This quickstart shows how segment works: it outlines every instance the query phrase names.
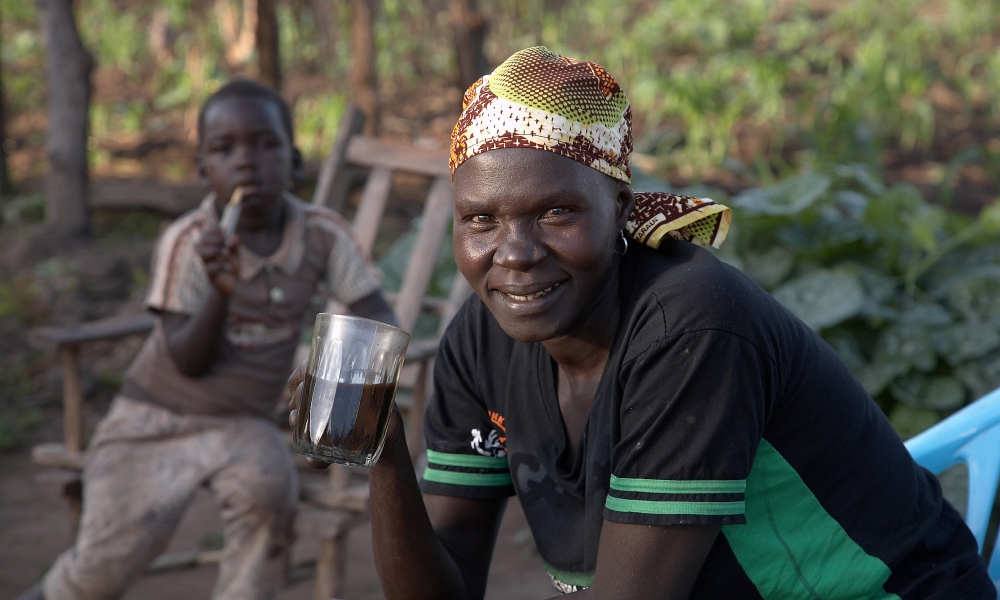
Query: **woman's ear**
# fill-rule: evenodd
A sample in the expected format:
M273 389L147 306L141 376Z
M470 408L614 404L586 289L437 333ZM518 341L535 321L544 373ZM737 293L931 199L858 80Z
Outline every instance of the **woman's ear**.
M621 181L617 181L618 185L618 193L616 198L616 202L618 210L618 223L619 229L624 229L631 215L635 202L635 197L630 184Z

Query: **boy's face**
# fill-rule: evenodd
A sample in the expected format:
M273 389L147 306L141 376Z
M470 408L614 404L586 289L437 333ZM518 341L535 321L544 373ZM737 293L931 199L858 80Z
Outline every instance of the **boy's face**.
M199 177L216 193L216 204L219 214L237 186L243 186L242 209L239 228L250 230L263 228L281 215L282 193L289 188L296 170L301 168L301 157L293 146L283 125L279 109L273 102L261 98L229 97L213 103L204 115L204 128L198 158Z

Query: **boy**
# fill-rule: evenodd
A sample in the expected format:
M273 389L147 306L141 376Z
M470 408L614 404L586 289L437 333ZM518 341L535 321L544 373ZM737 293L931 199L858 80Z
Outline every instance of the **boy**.
M394 315L379 291L380 273L355 242L346 222L333 211L300 201L287 191L301 170L302 158L293 143L290 109L276 92L256 82L240 80L227 84L206 101L199 116L198 173L210 192L200 207L179 218L163 233L155 251L147 306L161 318L125 376L124 386L94 435L84 473L84 510L76 546L61 555L38 588L23 597L53 600L117 598L165 546L198 486L206 482L221 504L225 545L213 597L220 600L270 598L280 580L296 505L297 481L289 448L271 417L300 339L300 326L317 286L323 286L358 315L394 324ZM242 210L234 235L228 239L219 226L219 217L237 185L243 187Z

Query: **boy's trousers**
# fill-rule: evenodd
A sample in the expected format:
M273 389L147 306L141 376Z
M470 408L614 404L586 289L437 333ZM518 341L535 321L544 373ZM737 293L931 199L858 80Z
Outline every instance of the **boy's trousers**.
M206 484L219 502L224 528L224 548L213 600L252 600L272 598L282 579L285 557L292 542L292 525L297 501L297 479L288 445L274 423L258 417L215 417L177 414L151 404L118 396L105 419L99 425L90 446L84 474L83 514L75 546L61 555L46 576L43 587L46 600L98 600L118 598L163 550L200 484Z

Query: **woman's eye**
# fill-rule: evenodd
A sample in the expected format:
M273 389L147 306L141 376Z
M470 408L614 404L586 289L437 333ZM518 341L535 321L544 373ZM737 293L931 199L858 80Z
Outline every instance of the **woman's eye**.
M543 216L548 217L555 217L564 215L569 214L570 210L564 207L556 207L546 211Z
M471 222L478 224L488 224L493 222L492 216L484 214L474 215L470 218Z

